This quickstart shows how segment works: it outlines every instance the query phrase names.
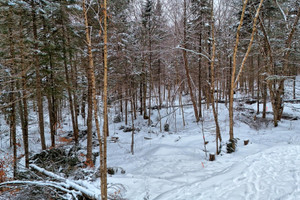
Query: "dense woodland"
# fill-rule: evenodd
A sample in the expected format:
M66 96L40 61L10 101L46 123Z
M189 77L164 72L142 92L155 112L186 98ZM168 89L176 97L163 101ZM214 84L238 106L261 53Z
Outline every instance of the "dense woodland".
M56 148L57 130L61 125L64 111L70 113L72 126L73 141L77 144L79 131L78 118L83 119L87 132L87 142L86 165L93 165L92 144L93 130L96 130L99 143L101 170L101 183L102 199L107 199L106 178L106 141L110 134L108 116L111 112L127 125L132 125L132 144L134 140L134 121L141 115L150 127L156 119L151 114L152 110L157 110L159 117L157 126L163 131L169 127L161 122L160 109L175 107L184 110L188 105L193 107L195 123L200 123L203 119L203 110L212 109L214 118L216 135L216 156L220 153L220 145L223 135L229 135L228 152L235 152L234 111L234 103L241 96L247 96L246 101L257 104L257 115L262 113L262 118L266 117L266 102L272 103L273 126L277 127L284 110L284 101L297 101L295 80L292 99L285 98L285 80L294 80L299 72L300 58L299 46L300 36L300 2L296 0L111 0L107 1L75 0L0 0L0 113L5 119L10 131L10 145L13 149L13 161L14 177L17 173L18 145L24 147L25 166L29 168L29 128L32 123L28 118L29 113L37 113L41 149ZM229 132L221 133L218 118L218 104L224 104L228 107L230 123ZM22 128L22 145L17 142L17 126ZM50 129L51 141L45 141L45 126ZM187 104L181 100L186 97L191 101ZM49 123L45 123L45 116L49 119ZM130 152L134 154L133 143ZM183 120L178 122L185 124L184 115ZM259 104L263 106L261 110Z

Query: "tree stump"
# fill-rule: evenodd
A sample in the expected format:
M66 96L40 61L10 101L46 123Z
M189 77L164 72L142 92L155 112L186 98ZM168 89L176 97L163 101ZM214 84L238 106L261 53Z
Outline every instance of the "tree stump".
M209 161L214 161L215 159L215 154L209 154Z

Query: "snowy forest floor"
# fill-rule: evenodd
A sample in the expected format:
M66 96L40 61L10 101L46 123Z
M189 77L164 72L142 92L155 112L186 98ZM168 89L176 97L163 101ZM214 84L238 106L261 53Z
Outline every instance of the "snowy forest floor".
M118 137L117 142L108 140L108 166L114 170L114 174L108 176L108 189L111 199L146 200L190 200L247 199L251 200L256 199L266 200L271 199L293 200L300 199L300 104L285 103L284 114L299 120L283 119L275 129L272 123L272 114L271 103L267 105L268 113L266 119L262 119L260 114L254 117L257 107L256 103L251 105L235 101L234 135L238 140L236 153L226 154L226 143L229 138L229 120L227 107L223 104L218 104L219 120L222 137L222 151L213 162L209 161L204 150L203 131L207 142L207 153L215 153L215 127L213 115L211 109L203 111L203 123L196 124L192 107L184 107L185 127L182 120L183 113L179 109L174 112L174 108L164 109L160 111L161 116L165 116L162 121L162 126L168 122L170 130L161 132L159 127L157 110L152 110L152 126L147 126L147 121L140 117L134 122L137 130L134 136L134 155L130 154L131 132L124 132L121 126L125 126L124 122L112 123L115 114L112 108L110 114L110 137ZM82 168L86 151L86 139L81 131L80 148L74 150L72 142L68 143L59 139L70 134L71 127L70 116L66 112L62 126L58 131L57 142L59 148L67 152L66 156L76 157L75 163L72 169L68 171L61 168L67 167L55 162L50 168L41 162L36 164L70 180L79 183L98 195L100 191L100 179L97 173L99 166L99 157L95 157L95 168ZM41 151L40 147L36 112L31 112L30 119L30 148L31 156ZM9 146L9 127L1 117L0 136L0 159L6 159L8 155L12 155L12 150ZM33 199L30 193L24 189L13 194L6 192L0 193L0 199ZM286 99L291 99L292 83L288 81L287 86ZM300 77L297 77L297 98L300 98ZM94 140L94 155L97 156L98 149L96 136ZM22 135L21 130L18 126L18 140L22 147ZM24 172L24 157L19 162L19 169ZM12 176L12 169L8 166L7 171L8 175ZM18 155L23 154L23 148L19 147ZM47 144L50 145L50 137L47 133ZM81 130L86 129L81 119ZM189 99L186 95L184 103L189 103ZM249 144L245 146L243 140L249 140ZM50 179L46 177L41 177L45 179Z

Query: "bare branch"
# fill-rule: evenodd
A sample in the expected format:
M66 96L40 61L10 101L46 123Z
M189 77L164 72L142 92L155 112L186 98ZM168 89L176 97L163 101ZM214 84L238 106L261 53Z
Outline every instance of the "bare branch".
M66 189L67 185L63 183L59 183L51 181L10 181L6 182L0 183L0 188L9 186L10 185L32 185L44 187L51 187L72 195L74 198L76 200L78 195L82 195L81 192L80 192L73 190Z
M184 48L178 45L176 48L177 49L185 50L185 51L198 55L202 56L208 60L208 61L212 61L211 60L207 55L197 52L194 51L189 49Z
M276 4L280 11L283 17L285 22L287 22L287 17L283 10L279 4L277 0L274 0L275 5Z

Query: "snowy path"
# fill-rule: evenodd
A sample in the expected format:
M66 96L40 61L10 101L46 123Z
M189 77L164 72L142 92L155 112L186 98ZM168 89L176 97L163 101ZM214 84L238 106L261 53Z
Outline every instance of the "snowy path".
M214 200L221 199L247 199L251 200L260 199L285 199L295 200L300 198L300 146L290 146L280 146L268 149L262 152L247 157L239 163L237 163L220 173L214 175L213 177L180 187L164 193L155 198L156 200L165 199L163 200L174 199L210 199Z

